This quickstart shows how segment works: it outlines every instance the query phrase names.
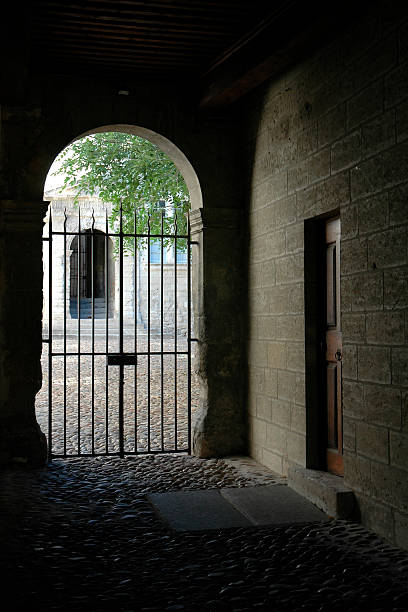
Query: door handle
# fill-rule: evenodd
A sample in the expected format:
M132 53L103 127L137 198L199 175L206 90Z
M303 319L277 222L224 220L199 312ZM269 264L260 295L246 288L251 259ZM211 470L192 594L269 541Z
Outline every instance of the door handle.
M337 361L341 361L342 359L342 353L340 349L337 349L336 354L335 352L335 357Z

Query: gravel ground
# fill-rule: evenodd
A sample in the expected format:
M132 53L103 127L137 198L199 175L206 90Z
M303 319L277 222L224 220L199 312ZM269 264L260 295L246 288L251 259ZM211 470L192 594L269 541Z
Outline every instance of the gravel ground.
M240 461L202 460L190 456L151 456L146 457L74 459L55 460L49 467L30 471L9 468L1 473L2 516L1 570L4 581L2 600L11 595L10 609L38 608L43 610L108 611L134 612L143 611L307 611L406 611L408 607L408 555L390 546L358 525L344 521L255 528L242 528L189 533L173 533L163 524L147 500L147 493L177 490L251 486L279 481L264 470L239 469Z

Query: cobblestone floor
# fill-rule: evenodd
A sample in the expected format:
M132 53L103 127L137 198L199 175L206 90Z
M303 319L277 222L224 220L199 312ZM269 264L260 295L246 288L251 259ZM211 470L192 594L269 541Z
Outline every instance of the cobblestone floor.
M65 350L67 357L54 356L52 360L52 448L55 455L77 455L79 449L81 454L119 452L119 432L118 425L119 403L119 368L114 366L106 367L106 341L103 335L95 338L93 343L89 334L82 337L80 345L81 354L92 351L100 354L93 358L88 355L78 356L78 341L74 334L67 338ZM187 356L167 354L162 358L158 355L138 356L138 366L125 366L124 389L124 444L125 452L167 451L188 449L188 367ZM36 413L41 429L48 434L48 412L49 400L48 377L48 350L45 344L42 357L43 386L36 398ZM145 334L138 337L138 351L186 351L187 347L186 339L167 337L162 341L156 335L149 340ZM193 414L198 407L198 379L192 370L191 385L191 408ZM56 336L52 352L64 352L63 336ZM135 350L133 336L125 336L124 350L131 353ZM109 352L118 352L118 337L111 337L109 341ZM64 432L64 405L66 423Z
M186 456L149 456L123 459L112 458L55 460L49 467L30 471L10 469L1 472L1 574L3 579L2 602L10 595L10 610L22 609L131 612L148 611L310 611L408 611L408 554L391 547L360 526L345 521L256 528L239 528L192 533L171 533L158 517L146 499L147 493L186 489L207 489L250 486L275 482L270 472L238 469L241 463L221 460L202 460Z

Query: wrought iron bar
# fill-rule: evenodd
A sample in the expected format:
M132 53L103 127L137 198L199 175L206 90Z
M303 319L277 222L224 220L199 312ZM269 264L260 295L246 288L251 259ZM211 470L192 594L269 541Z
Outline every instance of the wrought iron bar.
M91 339L92 350L91 363L91 436L92 454L95 454L95 389L94 362L95 340L94 336L95 330L95 312L94 289L95 289L94 282L94 251L95 245L94 241L95 237L95 223L94 208L92 212L91 241L91 314L92 318Z
M188 229L187 250L187 306L188 310L187 321L188 330L187 334L188 342L188 372L187 376L188 394L188 398L187 409L188 413L187 417L188 423L188 452L191 452L191 243L190 245L191 235L190 214L187 212L187 225Z
M105 208L105 242L104 240L105 248L105 268L104 272L105 292L105 351L106 359L105 382L105 452L108 453L109 441L109 376L108 365L109 343L109 325L108 321L109 301L109 271L108 267L109 263L108 256L109 242L109 230L107 210Z
M49 341L48 354L48 458L50 462L52 459L52 393L52 351L53 329L52 320L53 322L52 301L52 268L53 264L52 251L52 238L53 234L52 229L52 210L50 205L49 214L49 248L48 265L49 279L48 277L49 284L48 291L49 289L48 328L48 343Z
M77 438L78 448L78 453L80 453L80 427L81 423L80 404L80 394L81 388L80 384L81 376L81 327L80 320L81 292L81 221L80 208L78 205L78 246L77 275L78 273L77 282L77 319L78 323L77 332L78 366L77 369L77 419L78 434Z
M64 308L63 331L64 361L64 389L63 393L64 409L64 425L63 429L64 451L64 455L67 451L66 444L66 438L67 430L66 432L67 420L66 406L67 400L66 373L67 373L66 355L67 351L66 328L66 294L67 290L66 275L66 250L67 252L66 243L66 227L67 219L66 208L64 211L64 279L63 283L64 297Z
M150 355L155 356L159 356L162 354L161 351L139 351L136 355L145 356ZM177 351L177 353L174 351L163 351L163 355L188 355L188 350L184 351ZM106 356L106 352L99 352L95 351L93 354L96 356ZM65 354L62 352L53 352L51 356L62 356ZM65 356L77 356L77 352L67 352ZM92 352L82 352L80 356L92 356ZM115 355L121 355L121 353L117 353L109 352L108 355L108 361L110 356ZM132 353L122 353L127 356L129 355L132 356Z
M120 207L120 227L119 250L119 276L120 274L119 285L119 352L123 354L123 294L124 290L123 275L123 258L124 254L123 243L123 204L121 200ZM124 408L123 404L124 400L124 367L122 363L120 366L119 381L119 443L120 456L124 456Z
M134 212L134 279L133 277L134 284L134 352L137 356L138 342L138 337L137 326L138 322L137 299L137 286L138 280L137 269L138 259L137 261L138 253L138 246L136 234L137 234L137 223L136 206ZM137 434L138 421L137 414L138 385L137 378L138 364L136 359L134 367L134 447L136 452L138 447Z
M148 450L150 453L151 447L150 433L151 419L151 412L150 408L151 392L150 386L151 372L151 340L150 336L151 330L150 310L151 306L151 265L150 248L151 240L150 236L151 222L151 218L149 214L148 221L148 238L147 245L148 267L148 292L148 311L147 315L148 321L147 325L148 329L148 361L147 365L148 375L148 390L147 388L148 396L147 406L148 426Z
M163 321L164 311L164 301L163 297L164 287L164 245L163 241L164 209L161 212L161 228L160 251L160 315L161 313L160 322L161 339L160 374L160 399L161 429L161 448L164 449L164 428L163 424L164 418L164 360L163 355L164 347L163 343L164 327Z
M178 407L177 386L178 362L177 358L178 338L178 322L177 311L178 307L177 296L177 232L178 228L177 221L177 211L175 210L174 232L175 236L174 241L174 348L175 352L174 361L174 430L175 442L174 446L176 451L178 446L178 438L177 434L178 428Z

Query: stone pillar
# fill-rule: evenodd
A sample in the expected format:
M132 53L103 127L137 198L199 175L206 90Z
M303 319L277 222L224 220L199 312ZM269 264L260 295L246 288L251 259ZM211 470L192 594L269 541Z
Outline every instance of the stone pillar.
M198 413L193 424L193 454L202 457L217 457L246 452L247 440L247 422L244 406L246 373L244 328L245 316L245 302L243 293L245 277L242 259L241 211L233 209L204 208L192 211L190 218L193 247L192 291L195 333L199 341L194 365L200 380L200 404Z
M45 462L47 454L46 438L37 424L35 414L35 396L41 386L41 368L40 361L42 344L41 340L42 298L42 227L47 205L41 201L19 201L1 200L0 205L0 465L14 460L33 465L39 465Z

